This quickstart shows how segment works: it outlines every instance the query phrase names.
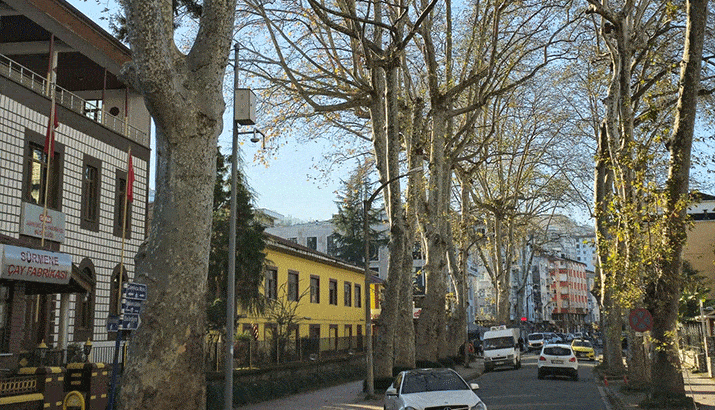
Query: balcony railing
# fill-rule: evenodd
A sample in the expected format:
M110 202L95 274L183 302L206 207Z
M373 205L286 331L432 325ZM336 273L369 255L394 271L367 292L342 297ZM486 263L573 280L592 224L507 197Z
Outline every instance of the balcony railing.
M113 116L106 112L101 110L97 105L84 99L61 87L56 86L56 101L59 105L76 112L101 124L119 134L124 135L128 138L144 146L149 146L148 134L130 125L126 126L126 133L124 120L119 117ZM30 89L43 96L47 96L47 79L12 60L4 55L0 54L0 75L8 78ZM86 112L101 113L98 119L87 116Z

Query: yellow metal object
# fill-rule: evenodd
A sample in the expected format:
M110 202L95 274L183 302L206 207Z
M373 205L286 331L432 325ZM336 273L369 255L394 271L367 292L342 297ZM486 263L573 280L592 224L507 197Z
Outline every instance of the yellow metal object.
M66 395L62 404L62 410L85 410L85 400L83 395L78 391L71 391Z
M27 402L38 401L44 401L44 395L41 393L36 393L34 394L30 394L20 395L5 397L0 398L0 405L5 405L21 403Z

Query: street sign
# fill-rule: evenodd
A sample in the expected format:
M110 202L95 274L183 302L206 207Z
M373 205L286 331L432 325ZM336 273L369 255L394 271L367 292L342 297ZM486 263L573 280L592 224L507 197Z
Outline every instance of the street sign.
M124 298L128 299L137 300L143 301L147 299L147 284L143 284L128 282L123 284L123 292Z
M122 302L122 313L135 314L140 314L141 312L142 302L137 300L125 299Z
M107 332L110 333L114 333L118 332L119 328L119 318L120 317L112 315L114 316L109 316L107 320Z
M134 330L138 329L139 323L139 314L124 314L121 316L121 320L119 324L119 328L123 330Z
M632 309L629 315L629 323L632 329L637 332L645 332L651 330L653 325L653 320L652 316L648 310L644 308Z

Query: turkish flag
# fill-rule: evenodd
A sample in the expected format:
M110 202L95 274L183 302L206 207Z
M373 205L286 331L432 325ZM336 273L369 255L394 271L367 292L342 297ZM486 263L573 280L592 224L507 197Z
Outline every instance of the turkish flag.
M130 150L128 157L127 183L126 192L128 202L133 202L133 185L135 178L133 168L131 152Z
M56 106L55 104L54 111L54 124L51 124L52 120L48 118L48 124L45 141L44 152L49 155L50 158L54 158L54 150L55 130L59 125L58 115Z

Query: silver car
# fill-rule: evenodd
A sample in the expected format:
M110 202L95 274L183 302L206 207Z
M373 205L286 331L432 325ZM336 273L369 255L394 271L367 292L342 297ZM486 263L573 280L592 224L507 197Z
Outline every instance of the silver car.
M386 391L384 410L423 410L429 408L450 408L456 410L487 410L486 406L474 392L478 387L477 383L469 384L455 371L447 368L439 368L435 369L418 369L404 371L398 374L393 383Z

